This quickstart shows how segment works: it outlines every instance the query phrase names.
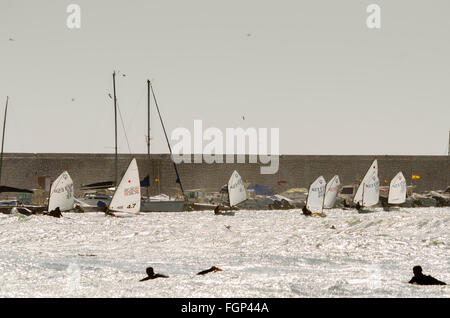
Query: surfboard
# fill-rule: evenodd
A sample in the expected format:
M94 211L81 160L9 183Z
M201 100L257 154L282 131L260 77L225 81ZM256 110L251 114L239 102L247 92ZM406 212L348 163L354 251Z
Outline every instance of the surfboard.
M136 214L140 212L141 196L140 181L137 163L135 158L133 158L128 167L118 186L117 186L110 204L108 209L111 211L118 212L122 212Z
M49 199L48 210L49 212L55 210L58 206L61 211L68 211L74 209L74 189L73 182L68 172L64 171L53 183L51 187Z
M407 189L406 184L406 180L402 172L399 172L391 181L390 183L388 199L388 204L401 204L405 202L406 200L406 193Z
M324 201L323 208L328 209L330 209L334 207L337 198L337 194L340 186L340 180L338 175L335 175L327 184L325 190L325 196Z
M307 198L306 207L306 208L312 212L317 212L322 213L323 209L324 198L325 192L326 182L323 176L320 176L310 185Z
M245 187L241 177L237 171L234 171L231 176L228 182L228 190L230 208L246 200L247 199Z

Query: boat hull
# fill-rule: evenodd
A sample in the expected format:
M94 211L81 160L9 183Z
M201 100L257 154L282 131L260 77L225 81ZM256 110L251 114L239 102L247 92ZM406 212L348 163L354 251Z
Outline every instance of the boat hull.
M140 211L141 213L152 212L180 212L191 211L190 204L184 201L141 201L141 206Z

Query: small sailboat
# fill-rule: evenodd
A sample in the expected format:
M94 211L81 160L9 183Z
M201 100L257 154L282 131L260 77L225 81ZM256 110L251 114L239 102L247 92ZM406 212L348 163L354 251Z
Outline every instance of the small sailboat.
M379 188L378 167L377 160L374 161L368 170L361 183L358 188L353 200L359 212L370 212L370 210L364 209L376 205L379 201Z
M326 216L323 212L325 194L326 182L323 176L319 176L310 186L308 191L308 195L306 201L306 205L303 211L305 215L309 215Z
M74 187L73 182L68 172L64 171L51 185L49 200L48 205L48 212L55 211L58 207L61 212L73 210L74 206Z
M406 199L407 186L406 185L406 180L402 172L399 172L390 182L388 198L388 206L383 209L387 211L398 209L400 209L399 208L394 206L404 203L405 203ZM391 205L395 205L393 206L389 206Z
M335 175L327 184L325 190L325 194L323 206L324 209L330 209L334 207L337 198L337 194L339 190L340 186L340 180L338 175Z
M227 185L228 201L229 208L232 209L237 205L247 200L247 196L245 187L241 177L237 171L234 171L231 176L229 180ZM215 215L233 215L236 213L231 211L227 212L219 212L220 207L218 205L215 210Z
M130 163L118 186L116 188L110 204L106 213L114 215L110 212L121 212L127 214L138 214L140 210L141 202L141 192L139 174L137 163L135 158L133 158Z
M156 197L150 197L149 187L150 189L150 171L147 177L148 181L145 185L147 188L147 197L142 199L142 203L141 212L179 212L191 210L189 202L187 202L179 173L175 162L173 160L173 165L176 176L176 183L178 183L184 200L161 200ZM147 80L147 116L147 150L149 167L151 166L150 147L150 100L152 95L158 113L162 128L164 132L171 157L172 159L172 152L160 111L150 80Z

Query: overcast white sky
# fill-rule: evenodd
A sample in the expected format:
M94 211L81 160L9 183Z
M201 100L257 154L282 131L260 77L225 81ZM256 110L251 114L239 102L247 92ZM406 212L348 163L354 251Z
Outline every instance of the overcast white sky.
M146 153L146 78L152 79L168 132L180 126L193 130L193 120L202 118L204 127L255 127L280 127L280 151L284 154L446 154L450 124L450 0L398 0L305 0L281 1L241 0L152 0L138 1L42 0L38 1L2 0L0 4L0 110L3 114L6 95L10 96L5 147L5 152L114 152L113 103L107 94L112 93L112 70L119 70L127 75L117 80L117 94L132 152ZM154 110L152 121L152 153L167 153L167 146ZM68 30L66 8L71 2L81 6L81 29ZM381 6L381 29L368 29L366 7L373 2ZM119 129L120 152L128 153L123 131Z

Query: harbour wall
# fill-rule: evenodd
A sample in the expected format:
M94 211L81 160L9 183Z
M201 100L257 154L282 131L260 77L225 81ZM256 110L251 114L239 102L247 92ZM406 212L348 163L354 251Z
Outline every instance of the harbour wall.
M321 174L328 180L338 173L343 185L358 182L362 179L372 161L378 158L380 185L386 185L385 180L390 181L398 171L402 171L409 186L412 174L419 175L421 179L412 181L416 187L415 192L443 189L450 185L450 156L389 156L295 155L280 155L279 160L279 168L276 174L261 174L260 167L268 165L259 163L250 163L247 156L244 163L237 163L236 157L233 163L214 164L200 163L182 163L177 165L184 190L199 189L210 191L217 191L227 182L233 171L237 170L244 180L252 185L258 184L272 187L276 193L280 193L290 188L299 187L306 187ZM115 175L114 166L114 154L45 153L40 154L24 153L5 153L3 160L1 184L15 187L32 189L43 188L39 183L39 177L47 176L55 179L62 171L67 170L74 181L76 194L79 194L81 185L97 182L113 180ZM141 180L150 172L150 189L152 195L162 193L173 195L180 192L179 186L176 182L176 176L172 162L168 154L153 154L149 160L146 154L136 154ZM120 154L118 162L119 179L125 170L133 155Z

